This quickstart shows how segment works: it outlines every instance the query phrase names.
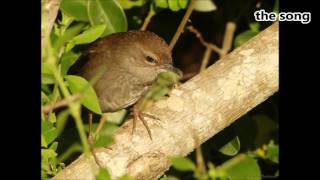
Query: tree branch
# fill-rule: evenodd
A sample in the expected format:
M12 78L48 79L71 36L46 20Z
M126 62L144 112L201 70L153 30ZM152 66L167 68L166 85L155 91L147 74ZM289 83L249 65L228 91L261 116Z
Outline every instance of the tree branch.
M108 148L97 148L95 151L101 165L107 168L113 179L125 174L127 174L135 179L155 179L161 176L171 165L170 161L168 157L173 156L186 156L198 146L228 126L240 117L265 100L278 90L278 22L277 22L211 66L203 72L196 76L179 87L171 91L169 98L157 102L152 106L146 110L146 113L153 114L162 120L158 121L147 118L150 129L155 136L150 140L146 131L141 123L137 123L135 135L131 136L132 121L127 122L115 132L114 137L116 143ZM60 172L53 180L62 179L95 179L94 175L98 172L99 167L95 162L93 158L86 158L83 154L80 157Z

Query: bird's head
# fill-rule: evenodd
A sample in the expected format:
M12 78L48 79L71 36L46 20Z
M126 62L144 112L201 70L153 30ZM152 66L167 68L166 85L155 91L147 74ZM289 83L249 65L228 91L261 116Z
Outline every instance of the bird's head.
M155 80L159 73L167 71L172 71L176 73L181 76L182 72L178 69L173 66L171 52L170 48L164 40L155 34L151 32L145 31L130 31L123 34L121 39L119 40L120 46L125 53L122 53L123 57L119 65L123 68L125 68L127 72L136 77L140 79L145 83L149 83Z

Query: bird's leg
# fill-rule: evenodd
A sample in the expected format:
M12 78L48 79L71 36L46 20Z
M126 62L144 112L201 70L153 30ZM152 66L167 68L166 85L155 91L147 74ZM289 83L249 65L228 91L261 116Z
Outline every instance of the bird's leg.
M152 140L152 137L151 132L146 121L144 119L144 115L146 115L139 110L139 105L137 104L136 103L133 107L133 126L132 133L133 133L136 127L136 122L139 118L145 127L151 140ZM150 114L149 118L151 116Z

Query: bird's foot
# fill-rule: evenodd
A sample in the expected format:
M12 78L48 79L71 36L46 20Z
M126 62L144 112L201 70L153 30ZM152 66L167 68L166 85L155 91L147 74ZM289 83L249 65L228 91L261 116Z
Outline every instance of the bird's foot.
M150 138L152 141L152 135L148 125L144 118L145 117L151 118L156 120L160 120L160 119L152 115L145 113L144 113L139 110L139 106L137 104L133 106L133 122L132 135L134 132L136 127L136 123L138 119L142 122L147 131Z

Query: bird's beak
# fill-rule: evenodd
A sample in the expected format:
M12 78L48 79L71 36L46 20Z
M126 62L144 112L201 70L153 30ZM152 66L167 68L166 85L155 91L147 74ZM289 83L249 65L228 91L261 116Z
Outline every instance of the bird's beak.
M161 69L164 71L171 71L177 74L181 77L183 76L183 72L179 69L175 67L171 64L163 64L162 66L161 64Z

